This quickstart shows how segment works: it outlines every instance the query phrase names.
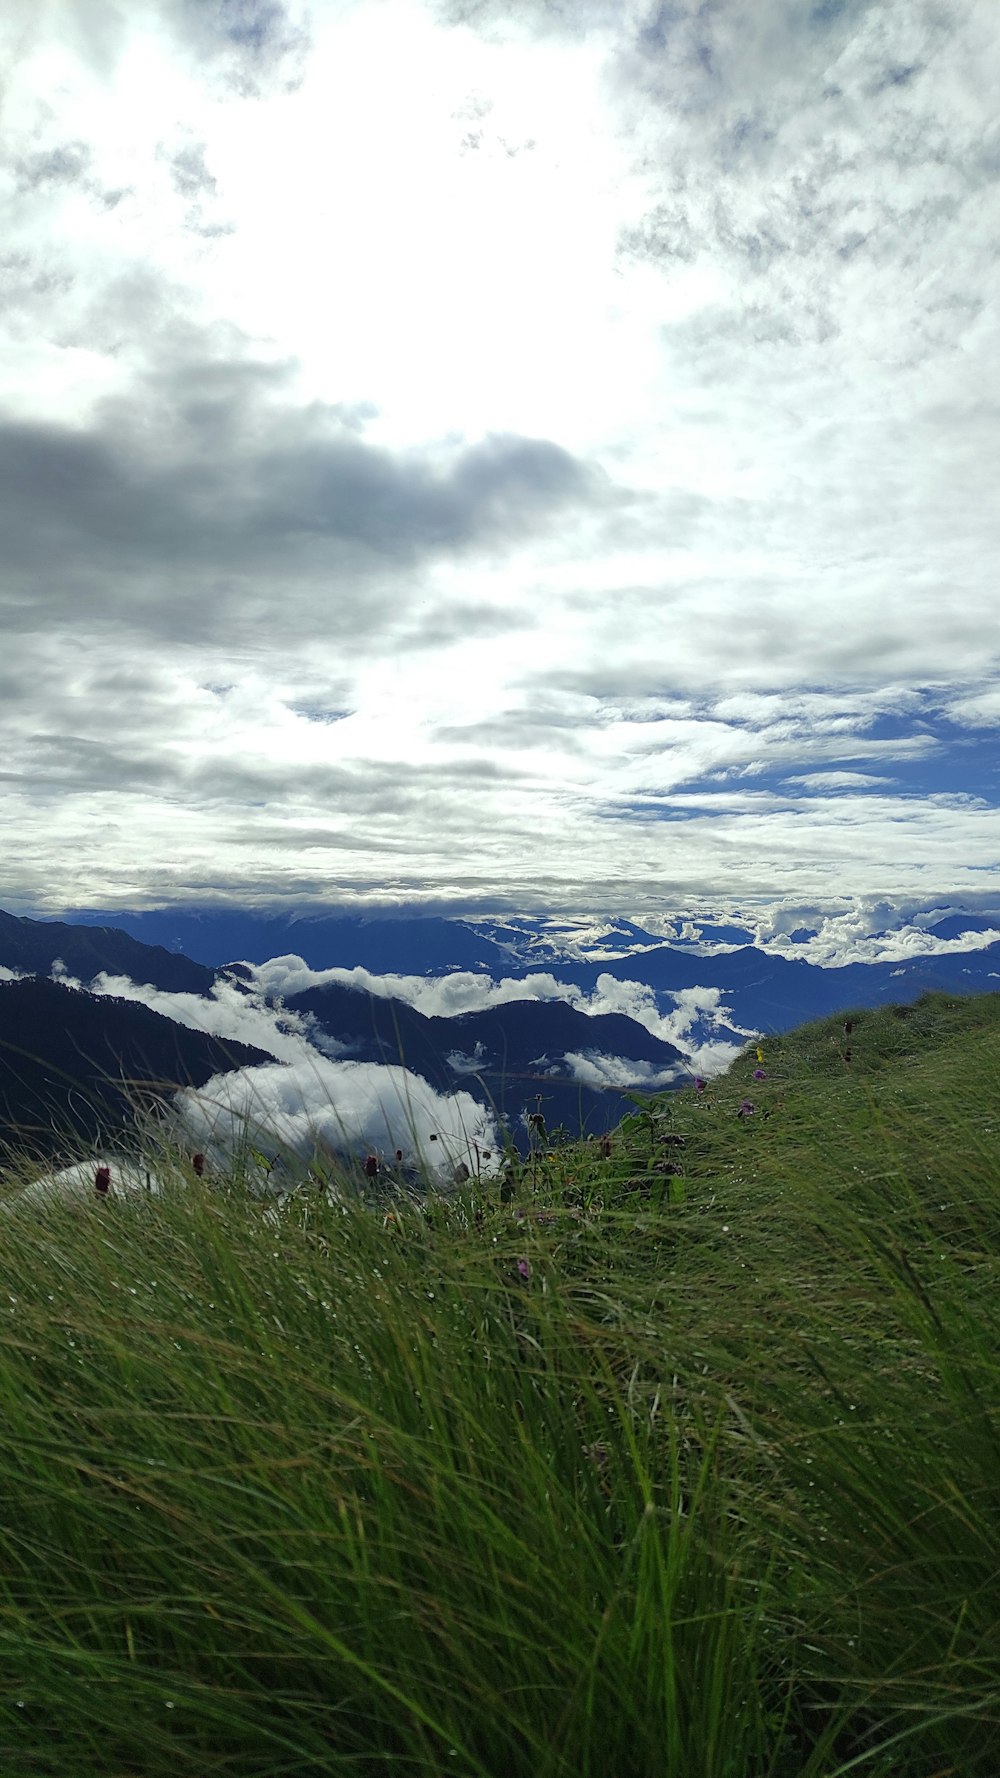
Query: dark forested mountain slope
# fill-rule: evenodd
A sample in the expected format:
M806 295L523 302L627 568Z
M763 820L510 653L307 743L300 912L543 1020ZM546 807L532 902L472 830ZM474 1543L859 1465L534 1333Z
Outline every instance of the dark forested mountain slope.
M257 1048L213 1037L180 1025L137 1002L88 994L39 977L0 983L0 1148L4 1153L54 1155L72 1138L99 1141L132 1126L136 1104L165 1096L179 1085L200 1086L217 1073L274 1059Z

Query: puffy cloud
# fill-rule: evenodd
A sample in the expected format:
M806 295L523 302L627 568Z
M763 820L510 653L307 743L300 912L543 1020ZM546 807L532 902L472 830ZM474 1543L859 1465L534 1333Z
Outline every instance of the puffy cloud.
M742 1047L731 1040L733 1031L744 1037L755 1034L737 1024L718 987L696 987L659 994L645 983L602 972L591 994L545 970L523 976L495 979L484 972L458 971L435 977L379 974L363 968L312 970L296 955L285 955L259 965L247 965L250 989L223 978L216 982L210 996L171 992L102 973L87 985L94 992L135 999L192 1028L253 1045L289 1063L309 1069L318 1051L331 1061L347 1055L347 1047L317 1030L314 1016L297 1014L280 1003L309 988L333 982L371 995L402 1000L427 1016L453 1017L517 1001L563 1001L587 1015L623 1014L688 1055L694 1068L706 1075L722 1071ZM445 1059L457 1074L475 1071L481 1058L455 1051ZM645 1064L622 1063L637 1070L630 1083L641 1086L651 1076Z
M481 1042L477 1042L475 1050L472 1054L467 1054L457 1049L447 1054L444 1060L454 1073L461 1075L478 1072L486 1059L486 1051Z
M499 1140L491 1115L468 1094L438 1095L423 1078L400 1068L314 1057L311 1061L243 1069L214 1078L201 1090L188 1090L177 1096L176 1109L192 1140L209 1152L230 1153L245 1140L276 1144L306 1159L318 1151L374 1152L390 1159L398 1147L431 1175L449 1175L458 1161L493 1172L499 1164ZM492 1151L488 1162L481 1162L484 1149Z
M686 1074L687 1070L679 1066L660 1070L645 1062L607 1055L596 1051L566 1052L565 1060L574 1079L586 1086L596 1089L635 1090L645 1092L653 1092L667 1087Z
M216 980L209 995L162 990L150 984L137 984L128 978L101 972L87 986L92 993L136 1000L190 1028L254 1046L288 1062L301 1062L311 1054L316 1038L313 1018L266 1006L260 997L249 996L227 979ZM344 1053L344 1047L324 1035L323 1046L327 1053Z
M757 940L762 949L791 958L800 958L820 966L835 967L851 963L902 962L916 958L981 950L1000 940L1000 915L997 926L979 930L971 927L953 937L941 937L914 924L892 925L892 910L884 903L874 903L834 915L807 909L787 909L778 917L764 916ZM807 937L795 939L790 934L815 920L818 928Z
M733 1031L745 1038L757 1034L740 1026L725 1003L722 989L700 986L657 993L645 984L607 974L599 975L587 1012L623 1012L663 1041L676 1045L687 1057L688 1071L709 1077L724 1071L744 1046L732 1040Z

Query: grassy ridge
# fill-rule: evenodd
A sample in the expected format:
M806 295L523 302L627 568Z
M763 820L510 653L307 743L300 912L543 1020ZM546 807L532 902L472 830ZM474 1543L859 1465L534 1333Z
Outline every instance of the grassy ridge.
M857 1014L849 1038L836 1020L768 1042L708 1090L653 1102L625 1125L606 1159L595 1145L554 1148L524 1169L512 1204L486 1183L454 1200L381 1212L300 1192L276 1214L231 1181L208 1188L178 1171L161 1198L6 1208L0 1311L0 1772L57 1778L453 1773L463 1778L830 1778L853 1771L885 1778L995 1778L1000 1768L1000 1196L996 1155L1000 996Z

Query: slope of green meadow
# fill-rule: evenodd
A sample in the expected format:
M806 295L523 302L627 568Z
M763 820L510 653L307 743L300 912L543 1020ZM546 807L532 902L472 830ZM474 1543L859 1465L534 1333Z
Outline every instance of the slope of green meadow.
M806 1028L748 1051L723 1079L639 1107L604 1155L597 1144L544 1147L519 1172L511 1202L485 1179L453 1199L379 1206L302 1189L275 1211L232 1180L197 1182L177 1161L162 1196L45 1204L6 1198L0 1295L0 1772L7 1778L315 1778L389 1772L483 1778L995 1778L1000 1769L1000 1085L1000 997L931 998Z

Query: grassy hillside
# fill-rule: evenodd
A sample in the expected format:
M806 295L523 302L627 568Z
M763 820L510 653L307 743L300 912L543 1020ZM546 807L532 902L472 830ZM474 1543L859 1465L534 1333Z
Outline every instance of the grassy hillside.
M266 1778L403 1771L474 1778L995 1778L1000 1768L1000 1168L1000 996L869 1012L805 1028L742 1058L725 1079L639 1109L611 1145L542 1149L520 1173L511 1202L487 1181L454 1201L380 1208L303 1192L269 1210L233 1180L204 1185L177 1168L161 1198L4 1206L1 1335L0 1771L8 1778Z

